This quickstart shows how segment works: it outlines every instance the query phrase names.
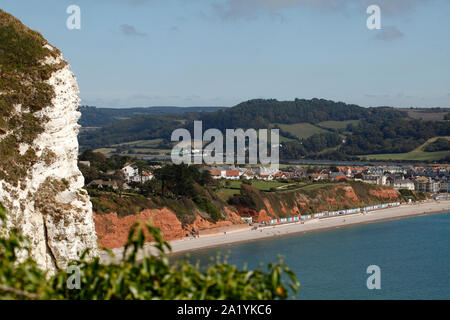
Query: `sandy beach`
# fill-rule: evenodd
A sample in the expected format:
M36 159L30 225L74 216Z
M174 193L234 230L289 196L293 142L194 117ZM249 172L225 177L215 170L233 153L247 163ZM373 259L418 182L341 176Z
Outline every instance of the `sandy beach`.
M390 220L414 216L446 212L450 212L450 200L430 200L425 202L414 204L403 204L398 207L377 210L366 213L361 213L309 220L303 223L299 222L264 227L253 230L246 228L224 233L200 236L199 238L187 238L168 242L172 247L172 254L186 252L213 247L223 246L241 242L252 241L273 237L277 237L291 234L338 228L344 227L357 224L368 223L386 220ZM108 262L109 258L105 253L101 253L102 261ZM122 254L123 250L121 248L112 250L117 255ZM150 245L145 249L153 251Z

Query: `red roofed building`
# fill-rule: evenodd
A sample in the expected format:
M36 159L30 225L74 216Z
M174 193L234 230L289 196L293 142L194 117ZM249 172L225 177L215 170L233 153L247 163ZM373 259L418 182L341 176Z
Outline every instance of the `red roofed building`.
M227 179L231 179L234 180L239 179L239 174L240 176L239 170L227 170L226 173L226 177Z
M220 179L221 177L221 172L220 170L216 170L212 169L208 171L210 172L210 174L213 179Z

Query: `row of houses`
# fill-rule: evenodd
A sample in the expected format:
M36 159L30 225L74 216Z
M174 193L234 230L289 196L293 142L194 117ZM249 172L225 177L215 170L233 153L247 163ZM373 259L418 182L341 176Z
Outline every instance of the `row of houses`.
M395 166L352 166L328 168L318 168L314 169L297 166L288 167L281 170L270 167L247 167L224 166L220 167L209 167L203 168L209 171L213 179L218 179L237 180L244 179L248 180L255 179L268 181L298 178L308 178L315 181L326 180L338 181L347 180L361 181L365 183L391 186L396 189L404 189L435 193L450 191L450 167L429 167ZM127 163L121 170L126 183L144 183L155 178L150 169L160 168L162 166L155 166L148 170L140 170L131 163ZM115 185L111 180L107 181L92 181L98 185ZM112 176L117 172L113 171L106 173ZM84 163L79 162L89 166L89 163Z
M231 180L248 179L270 180L296 178L309 178L314 181L327 180L337 181L350 180L361 181L365 183L391 186L396 189L404 189L435 193L440 192L449 192L450 188L450 171L448 167L433 168L429 170L420 168L411 167L395 166L337 167L332 170L328 168L322 168L318 169L313 172L308 172L309 169L294 166L290 168L286 168L282 171L265 167L243 168L239 168L231 167L214 167L208 168L213 179L226 179ZM431 174L427 176L424 174Z
M106 175L112 177L108 180L97 179L90 182L87 186L90 187L95 187L103 189L108 187L117 190L120 184L123 189L130 189L129 183L144 183L153 179L154 175L150 171L146 170L140 170L135 166L129 163L124 166L120 171L123 175L124 181L120 181L114 177L118 172L114 170L110 170L106 172ZM79 162L85 165L90 166L89 161L81 161Z
M210 168L208 169L213 179L220 179L237 180L244 179L248 180L252 179L256 179L269 181L277 179L287 179L292 178L299 177L296 172L288 171L280 171L280 170L263 167L251 168L216 168Z
M406 178L405 176L396 176L384 175L380 176L368 175L363 175L363 179L354 179L365 182L365 183L382 185L391 186L395 189L405 189L415 191L429 192L433 193L444 192L449 192L450 190L449 179L447 178L434 179L430 177L422 177L424 176Z
M446 166L442 167L425 167L403 166L382 166L352 167L348 166L346 167L337 167L337 172L321 173L312 174L314 180L326 179L335 180L347 179L350 180L361 181L365 183L391 186L396 189L403 189L412 190L435 193L442 192L450 192L450 168Z

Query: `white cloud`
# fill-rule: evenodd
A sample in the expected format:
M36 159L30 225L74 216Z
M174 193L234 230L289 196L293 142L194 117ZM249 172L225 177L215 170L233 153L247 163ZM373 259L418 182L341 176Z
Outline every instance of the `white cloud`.
M377 30L378 33L377 34L375 37L376 39L381 40L386 40L388 41L398 39L403 37L404 35L397 27L393 26L385 26L387 27L383 27L381 30Z
M124 24L120 26L121 33L127 36L147 36L147 34L145 33L138 32L134 26L128 24Z
M280 11L286 9L303 6L325 11L340 11L344 12L355 8L360 12L370 5L374 4L374 0L225 0L221 3L212 5L215 10L221 17L226 19L247 18L253 18L261 13L271 13ZM394 15L408 13L419 6L439 0L377 0L376 4L380 6L383 14Z

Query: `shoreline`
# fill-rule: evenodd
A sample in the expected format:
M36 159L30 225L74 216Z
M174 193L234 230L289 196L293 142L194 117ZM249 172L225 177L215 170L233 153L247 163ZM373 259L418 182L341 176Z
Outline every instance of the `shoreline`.
M216 234L200 236L199 238L187 238L176 240L168 241L172 248L172 252L168 254L169 257L188 253L194 251L232 245L242 243L309 232L319 231L323 231L357 225L398 219L440 213L450 212L450 200L430 200L423 203L413 204L403 204L397 207L386 208L368 212L343 215L305 221L304 223L298 222L262 227L255 230L250 230L250 227L240 230L233 231L226 234ZM122 253L124 249L112 249L116 256ZM155 253L154 249L149 245L143 250ZM101 260L109 260L102 252L101 254Z

